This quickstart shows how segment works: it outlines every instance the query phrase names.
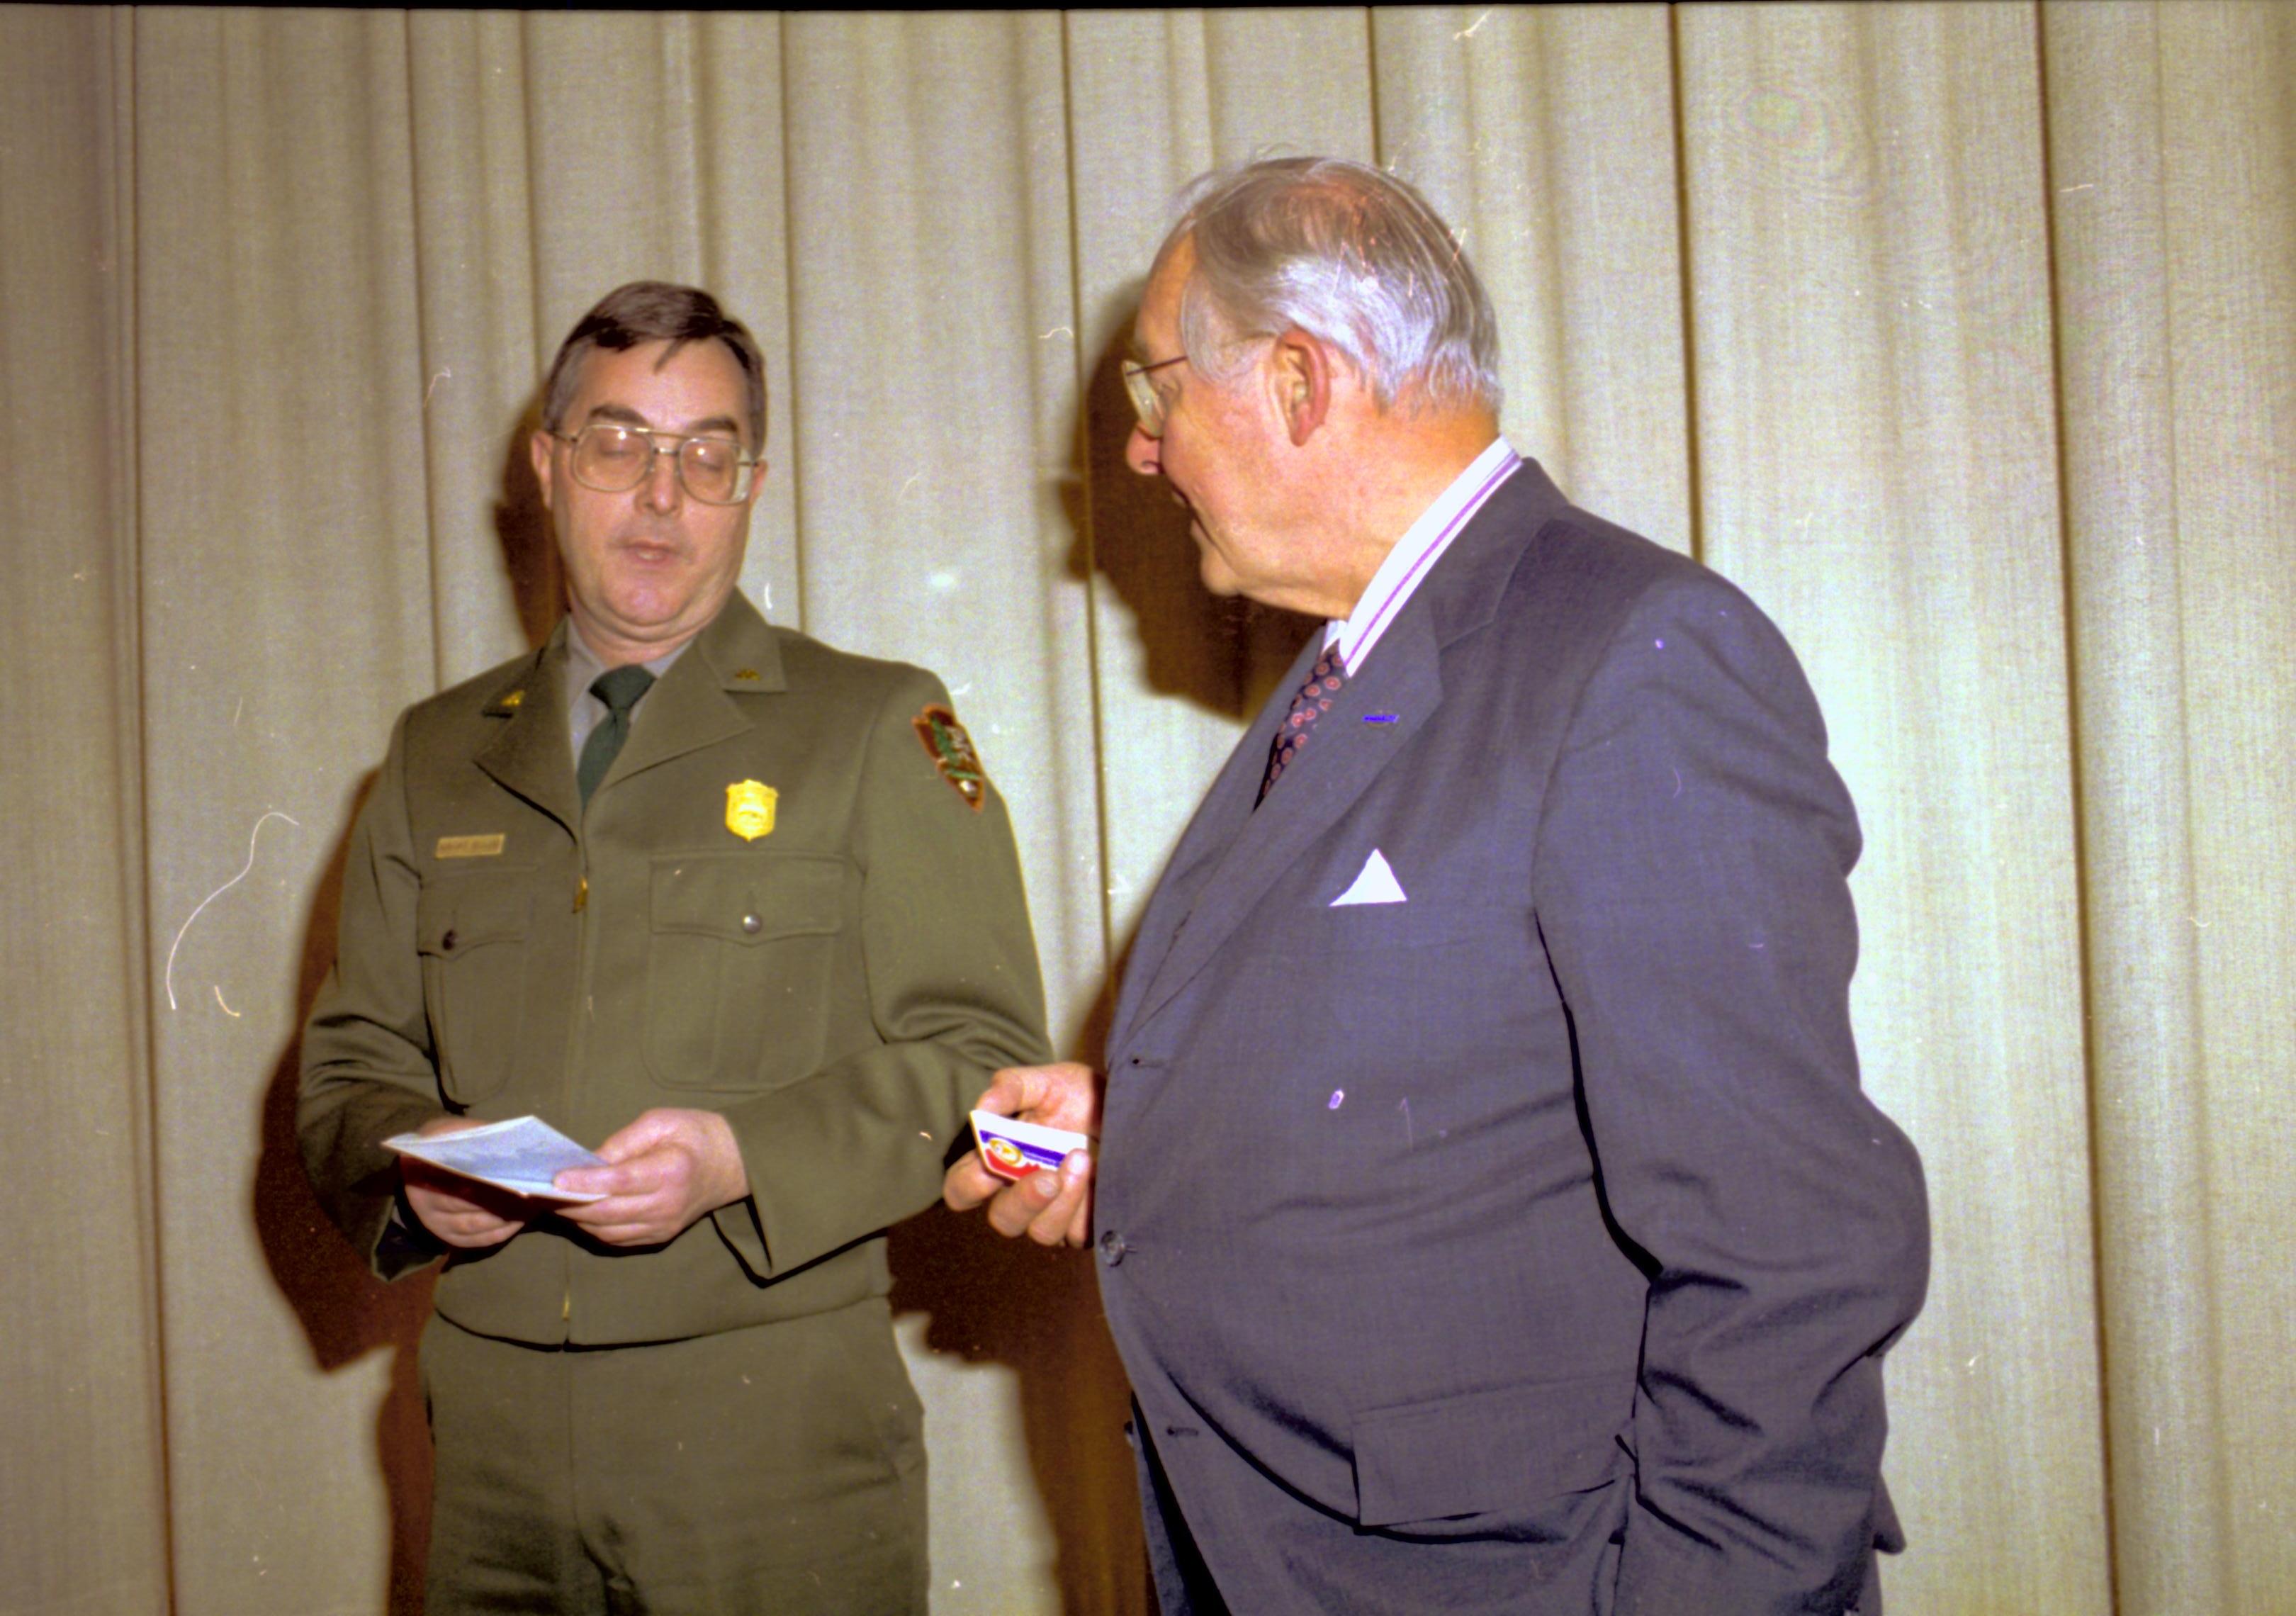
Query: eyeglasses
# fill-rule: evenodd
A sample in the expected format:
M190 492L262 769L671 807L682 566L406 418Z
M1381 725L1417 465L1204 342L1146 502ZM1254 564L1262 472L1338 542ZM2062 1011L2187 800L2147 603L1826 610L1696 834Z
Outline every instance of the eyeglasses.
M591 422L571 435L553 431L549 435L570 446L570 466L578 483L599 492L619 493L634 489L652 475L656 455L673 455L678 480L685 494L701 503L718 505L739 504L749 497L755 470L763 459L745 454L739 443L721 437L685 436L612 422Z
M1125 363L1121 368L1122 378L1144 433L1151 439L1160 438L1163 430L1165 408L1164 401L1146 378L1153 372L1187 362L1188 357L1184 354L1175 357L1146 364Z

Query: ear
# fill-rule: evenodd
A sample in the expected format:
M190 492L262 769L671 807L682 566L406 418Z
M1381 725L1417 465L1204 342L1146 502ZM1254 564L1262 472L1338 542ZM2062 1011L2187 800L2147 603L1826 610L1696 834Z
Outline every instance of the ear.
M1275 339L1270 357L1271 386L1275 393L1275 404L1285 421L1290 439L1295 447L1303 447L1325 422L1331 408L1335 359L1322 340L1296 328Z
M530 460L545 510L552 510L554 493L552 470L552 456L556 441L546 431L537 430L531 434L529 440Z

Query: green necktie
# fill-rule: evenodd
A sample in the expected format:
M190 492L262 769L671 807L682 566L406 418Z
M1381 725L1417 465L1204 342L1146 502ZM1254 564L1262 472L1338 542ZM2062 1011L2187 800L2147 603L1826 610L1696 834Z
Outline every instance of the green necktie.
M594 681L589 691L609 709L608 714L589 734L578 761L577 778L581 800L585 807L627 740L632 710L655 680L655 676L640 663L611 669Z

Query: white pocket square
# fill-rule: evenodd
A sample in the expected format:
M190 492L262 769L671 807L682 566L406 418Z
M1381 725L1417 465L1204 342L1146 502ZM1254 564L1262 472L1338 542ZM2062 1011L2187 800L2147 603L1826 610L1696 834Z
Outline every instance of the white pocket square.
M1332 901L1330 906L1374 904L1399 904L1406 901L1406 897L1381 851L1374 848L1359 874L1347 890Z

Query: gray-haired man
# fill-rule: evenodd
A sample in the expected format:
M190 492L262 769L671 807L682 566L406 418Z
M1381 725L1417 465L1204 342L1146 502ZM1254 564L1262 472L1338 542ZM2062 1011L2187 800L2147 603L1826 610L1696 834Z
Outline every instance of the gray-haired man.
M1328 619L1209 792L1143 918L1109 1038L1101 1153L1002 1191L969 1161L949 1173L946 1199L1041 1240L1095 1240L1108 1317L1133 1380L1152 1552L1167 1612L1875 1612L1874 1551L1901 1545L1883 1483L1881 1357L1917 1310L1926 1277L1926 1205L1915 1151L1860 1092L1846 1005L1857 939L1846 879L1860 839L1808 686L1784 640L1742 595L1694 564L1578 510L1497 436L1493 316L1450 233L1410 189L1359 164L1296 159L1206 176L1158 256L1136 328L1134 469L1163 478L1189 513L1206 587ZM1003 1071L982 1103L1062 1127L1102 1128L1094 1074L1067 1065Z

